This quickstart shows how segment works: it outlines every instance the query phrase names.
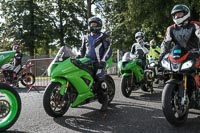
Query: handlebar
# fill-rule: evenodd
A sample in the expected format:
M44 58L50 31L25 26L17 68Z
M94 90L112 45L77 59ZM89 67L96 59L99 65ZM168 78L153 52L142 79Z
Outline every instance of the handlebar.
M196 48L198 49L191 49L190 52L194 54L200 54L200 49Z

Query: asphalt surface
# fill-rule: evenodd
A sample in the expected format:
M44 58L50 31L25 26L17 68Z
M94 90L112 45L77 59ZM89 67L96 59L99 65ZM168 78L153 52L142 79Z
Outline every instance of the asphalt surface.
M18 89L20 95L22 100L22 110L20 116L18 120L6 133L196 133L200 132L200 110L190 110L189 118L183 126L177 128L170 125L166 120L162 112L161 107L161 99L162 87L155 88L155 94L150 94L146 92L142 92L141 90L134 91L129 98L125 98L121 93L120 86L120 78L114 76L116 88L116 93L114 98L107 112L103 113L99 110L102 106L97 102L95 102L81 106L77 108L70 108L66 114L62 117L58 118L52 118L46 114L43 108L42 102L44 90L37 91L31 90L28 94L26 89Z

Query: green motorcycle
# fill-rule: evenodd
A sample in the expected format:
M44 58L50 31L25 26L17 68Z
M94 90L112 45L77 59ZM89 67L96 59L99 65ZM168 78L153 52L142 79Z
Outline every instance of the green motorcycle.
M21 99L17 91L13 88L7 84L3 83L0 83L0 132L2 132L6 130L12 126L17 120L20 114L21 110ZM4 52L0 52L0 66L8 62L14 57L15 51L8 51Z
M126 52L123 56L121 61L119 61L118 66L119 71L122 76L121 83L121 89L123 96L128 97L130 97L132 91L137 90L141 88L144 91L148 91L152 92L153 90L153 81L155 76L153 71L146 69L148 70L143 70L141 66L137 63L140 62L140 59L138 59L137 55L130 54L132 53L130 52Z
M86 63L91 61L87 58L85 58L75 59L70 49L65 46L62 46L56 56L50 65L48 69L48 74L51 78L51 82L47 87L44 94L43 99L43 105L46 112L49 116L54 117L60 117L64 115L71 106L73 108L83 104L89 103L92 101L97 100L101 103L103 102L101 98L98 96L98 91L99 91L98 87L98 83L94 79L95 76L89 64L86 65ZM109 103L113 100L115 93L115 86L114 81L111 76L107 75L105 75L108 91L108 103ZM111 60L108 60L107 65L108 68L111 64Z

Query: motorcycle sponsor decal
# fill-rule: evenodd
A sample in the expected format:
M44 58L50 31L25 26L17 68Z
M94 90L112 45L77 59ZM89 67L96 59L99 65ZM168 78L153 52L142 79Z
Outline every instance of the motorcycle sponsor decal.
M0 60L3 60L5 58L4 55L0 55Z

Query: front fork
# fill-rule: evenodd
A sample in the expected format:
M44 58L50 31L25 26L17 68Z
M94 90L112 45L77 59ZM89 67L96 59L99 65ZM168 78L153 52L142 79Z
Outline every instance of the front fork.
M184 105L188 103L188 97L186 91L187 93L187 75L185 74L183 74L183 95L181 101L181 105ZM181 91L181 90L180 89L180 91Z
M181 103L180 101L181 105L185 105L189 103L188 101L187 90L187 75L185 74L183 74L183 80L182 84L179 84L179 88L178 92L180 97L181 97ZM174 74L170 75L170 79L173 79L173 75Z

